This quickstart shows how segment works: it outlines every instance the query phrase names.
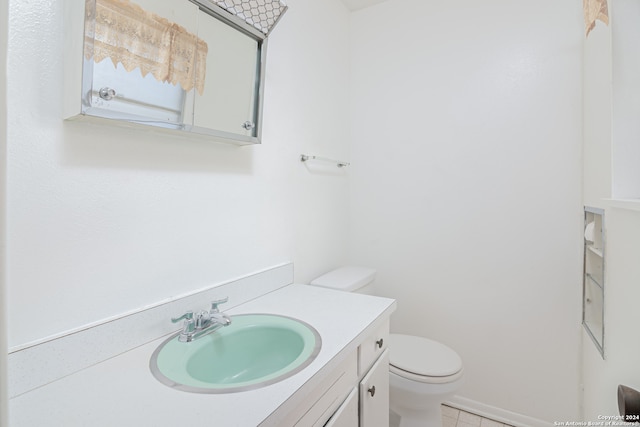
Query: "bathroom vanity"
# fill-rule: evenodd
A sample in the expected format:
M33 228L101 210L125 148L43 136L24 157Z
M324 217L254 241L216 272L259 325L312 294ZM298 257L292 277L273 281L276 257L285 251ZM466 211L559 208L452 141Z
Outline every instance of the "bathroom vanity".
M230 316L252 313L276 314L295 318L312 325L322 337L322 346L316 358L300 372L279 382L258 389L226 394L205 394L180 391L159 382L150 372L149 363L152 354L168 336L160 337L115 356L14 397L10 401L10 423L15 427L40 425L83 426L176 425L267 426L386 426L388 422L388 349L389 317L395 309L395 301L390 299L336 291L305 285L286 285L228 310ZM51 358L64 357L59 354L50 354ZM77 347L76 352L90 351Z

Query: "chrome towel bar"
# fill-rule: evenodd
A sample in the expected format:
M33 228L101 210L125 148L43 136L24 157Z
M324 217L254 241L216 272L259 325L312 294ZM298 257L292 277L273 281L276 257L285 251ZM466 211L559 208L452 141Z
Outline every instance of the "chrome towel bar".
M305 162L311 160L316 160L328 162L335 163L337 167L341 168L349 166L351 164L348 162L342 161L324 157L320 156L310 155L301 154L300 158L301 162Z

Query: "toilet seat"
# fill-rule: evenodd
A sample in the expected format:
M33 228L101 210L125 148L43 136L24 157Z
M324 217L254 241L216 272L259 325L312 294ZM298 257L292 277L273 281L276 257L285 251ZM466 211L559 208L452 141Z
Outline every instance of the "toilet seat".
M426 338L399 334L391 334L389 338L390 360L390 372L410 380L426 383L446 383L455 381L461 377L463 372L462 361L456 352L443 344Z

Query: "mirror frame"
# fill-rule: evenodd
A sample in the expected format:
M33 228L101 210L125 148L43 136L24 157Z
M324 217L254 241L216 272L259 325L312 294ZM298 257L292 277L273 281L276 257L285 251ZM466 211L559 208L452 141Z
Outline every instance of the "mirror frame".
M236 16L230 13L214 3L210 0L187 0L199 7L202 11L211 15L256 41L258 50L257 55L255 87L254 112L255 136L248 136L211 129L194 126L190 126L189 130L193 132L215 136L220 138L233 140L238 143L255 144L260 144L262 136L263 112L264 88L266 65L267 41L267 36L263 33Z
M254 100L253 111L255 128L251 135L238 134L185 123L175 124L167 123L166 125L146 123L132 119L107 117L91 105L91 100L85 99L85 94L89 92L92 86L93 66L93 60L87 65L83 64L80 71L81 91L79 111L76 106L72 108L72 114L68 113L68 108L65 108L65 119L88 118L96 118L103 120L155 129L181 133L186 132L197 135L210 136L219 141L233 143L238 145L261 144L263 119L264 84L265 80L267 45L267 35L251 25L217 5L211 0L181 0L196 5L199 10L211 16L256 41L257 45L256 78L254 84ZM81 23L76 24L82 26L82 50L84 50L84 15ZM74 77L67 75L65 79L65 84L74 84L69 81ZM73 102L77 103L77 101L66 101L66 105ZM77 46L77 41L73 44Z

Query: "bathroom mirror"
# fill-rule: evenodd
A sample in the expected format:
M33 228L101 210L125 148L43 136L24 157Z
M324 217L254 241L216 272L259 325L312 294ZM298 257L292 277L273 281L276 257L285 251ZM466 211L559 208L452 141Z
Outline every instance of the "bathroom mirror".
M71 113L65 112L65 118L93 118L108 119L118 123L125 123L211 136L215 139L238 144L260 144L264 74L266 51L266 32L222 8L211 0L134 0L86 0L84 6L81 82L81 94L77 107L72 100ZM274 15L268 5L266 11L262 5L261 13ZM286 8L283 2L284 9L277 14L277 19Z

